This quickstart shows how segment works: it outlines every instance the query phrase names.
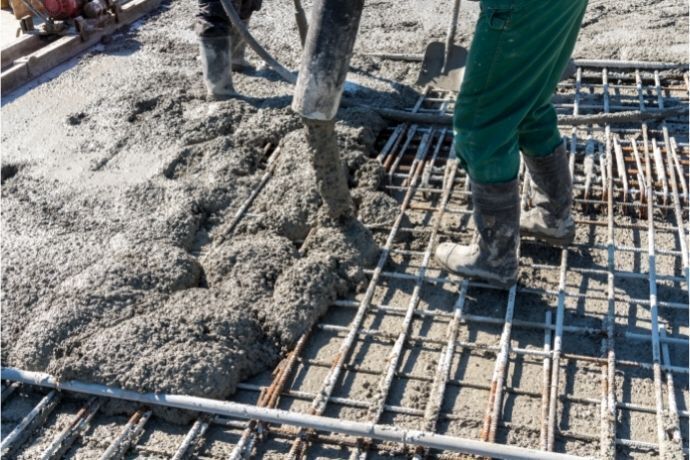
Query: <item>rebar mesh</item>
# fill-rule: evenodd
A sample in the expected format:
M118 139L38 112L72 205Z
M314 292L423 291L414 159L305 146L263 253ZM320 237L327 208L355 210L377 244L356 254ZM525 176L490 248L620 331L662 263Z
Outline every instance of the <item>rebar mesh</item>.
M441 241L469 242L473 235L469 183L454 157L451 129L405 123L389 127L380 137L376 154L386 169L386 190L401 203L396 221L370 227L383 248L377 266L366 270L368 284L355 296L337 301L314 329L304 336L273 373L239 385L237 401L331 417L391 425L542 450L608 458L682 458L688 455L688 172L689 158L687 112L660 121L626 124L564 127L574 180L577 239L568 248L554 248L527 238L522 238L520 283L508 291L445 273L433 259L433 249ZM126 449L161 456L216 458L257 456L355 458L387 456L458 456L421 448L310 430L217 418L201 418L185 429L169 429L174 448L165 450L156 439L163 424L143 408L111 431L114 439L102 444L104 457L121 455ZM579 68L574 79L561 83L554 100L559 114L578 115L634 110L649 111L688 106L688 77L676 71L603 69ZM78 438L75 433L97 432L100 402L75 403L72 419L44 416L38 425L62 422L64 426L41 451L50 459L63 452ZM426 90L411 111L445 114L453 112L454 94ZM31 443L21 439L26 426L16 436L25 451L38 443L42 429L39 425ZM54 391L41 399L41 413L56 407ZM3 387L3 402L17 385Z

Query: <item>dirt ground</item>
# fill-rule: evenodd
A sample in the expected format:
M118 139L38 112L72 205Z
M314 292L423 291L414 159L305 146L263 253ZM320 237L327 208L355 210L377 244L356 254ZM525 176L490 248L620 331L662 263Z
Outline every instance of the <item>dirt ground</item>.
M60 67L60 73L2 99L2 364L125 387L223 398L234 392L238 382L270 367L336 298L361 290L364 268L376 262L380 238L353 220L342 226L327 225L315 232L316 222L325 218L308 160L301 123L289 109L291 87L265 68L234 78L245 99L210 103L205 100L193 27L194 3L176 1L82 57ZM350 101L392 107L409 107L416 98L418 64L377 60L363 55L370 52L421 53L428 40L443 38L447 13L439 1L367 2L346 91ZM679 0L643 1L591 1L574 57L687 62L687 5ZM339 112L338 135L360 220L365 224L387 223L396 213L397 201L380 190L382 168L368 156L384 122L370 113L350 109ZM267 1L251 23L257 37L286 67L296 68L301 53L290 1ZM274 175L232 237L220 242L223 230L265 173L268 154L277 155ZM449 421L448 432L475 437L483 407L448 409L474 412L470 421ZM460 41L467 44L479 10L475 2L462 2ZM423 404L426 386L413 381L396 392L403 406ZM460 378L465 373L483 383L491 369L469 356L453 372ZM513 424L527 423L536 407L516 396ZM409 288L391 283L390 292L377 292L377 299L408 295ZM421 321L415 327L442 338L446 328ZM418 358L412 373L427 374L436 361ZM587 408L571 417L572 425L587 428ZM583 384L589 397L598 397L596 376ZM601 279L569 280L604 290ZM604 235L577 235L584 241L606 242ZM500 336L500 327L487 327L486 341ZM540 274L523 273L525 280L539 285ZM525 445L534 442L534 432L525 429ZM648 373L640 377L640 385L651 386ZM404 416L382 421L404 425ZM399 324L375 324L397 332ZM633 260L628 270L645 270ZM544 340L526 335L528 344ZM645 420L630 425L644 430ZM427 299L429 306L444 299ZM629 294L645 298L646 292Z

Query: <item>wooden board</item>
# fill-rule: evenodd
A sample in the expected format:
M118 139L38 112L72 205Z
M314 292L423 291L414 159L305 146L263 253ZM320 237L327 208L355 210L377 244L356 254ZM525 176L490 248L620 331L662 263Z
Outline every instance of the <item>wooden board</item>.
M120 21L106 26L97 33L92 33L88 40L82 41L81 37L75 33L63 36L49 43L26 54L21 54L21 50L31 49L38 43L35 36L33 40L28 35L21 44L13 44L6 48L15 47L8 55L5 61L5 49L2 50L3 68L0 81L2 95L4 96L26 83L36 78L60 64L81 53L100 42L103 36L110 35L118 29L137 20L142 16L158 7L162 0L132 0L123 6L120 15Z
M15 61L23 56L26 56L36 51L47 44L59 38L59 36L46 36L42 37L37 35L29 34L27 35L23 35L9 44L3 47L0 53L1 65L2 71L3 71L13 65Z

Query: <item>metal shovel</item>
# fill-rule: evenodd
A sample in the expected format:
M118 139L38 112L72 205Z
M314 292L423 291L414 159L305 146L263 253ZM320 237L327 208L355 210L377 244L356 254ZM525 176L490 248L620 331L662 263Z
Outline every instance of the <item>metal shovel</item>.
M429 85L433 87L450 91L458 91L464 74L464 68L468 53L466 49L460 46L455 45L455 36L460 4L460 0L454 0L453 10L445 44L441 42L433 42L429 43L425 51L421 69L418 77L417 84L422 86Z

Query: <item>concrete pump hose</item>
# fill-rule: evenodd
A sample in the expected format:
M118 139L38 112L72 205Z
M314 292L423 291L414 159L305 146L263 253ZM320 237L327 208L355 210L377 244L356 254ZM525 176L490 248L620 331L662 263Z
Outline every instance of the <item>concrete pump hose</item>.
M289 71L266 51L256 40L251 34L239 16L231 0L221 0L221 3L235 29L245 41L264 61L286 81L292 84L296 84L296 76Z

